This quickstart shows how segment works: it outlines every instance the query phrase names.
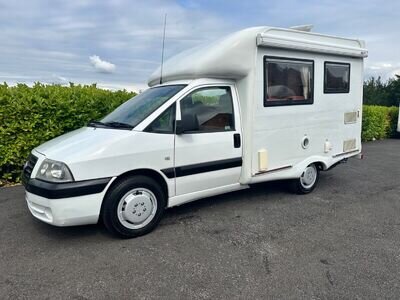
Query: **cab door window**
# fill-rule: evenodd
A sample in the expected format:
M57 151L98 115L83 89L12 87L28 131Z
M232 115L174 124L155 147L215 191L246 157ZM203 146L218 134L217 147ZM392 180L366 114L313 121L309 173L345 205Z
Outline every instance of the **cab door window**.
M227 131L232 131L235 129L234 124L234 120L233 105L231 91L229 87L208 87L199 89L186 96L185 98L181 100L180 105L182 117L188 116L198 122L198 130L193 131L190 133L216 132Z

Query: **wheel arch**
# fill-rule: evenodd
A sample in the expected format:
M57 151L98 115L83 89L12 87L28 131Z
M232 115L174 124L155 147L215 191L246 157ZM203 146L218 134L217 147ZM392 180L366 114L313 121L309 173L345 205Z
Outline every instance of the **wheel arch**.
M169 191L168 185L165 178L164 177L161 173L153 169L149 169L144 168L140 169L137 169L128 171L118 175L108 188L104 196L102 203L102 207L103 207L104 199L112 188L119 182L125 178L139 175L144 176L151 178L157 182L158 183L159 183L167 199L166 203L166 207L168 207Z
M327 170L328 168L328 166L322 161L315 161L314 163L320 171Z
M318 156L314 156L312 157L308 157L308 158L304 160L295 167L297 175L294 177L297 178L301 176L301 175L305 169L305 168L311 164L315 164L319 171L324 171L328 169L330 165L330 162L326 158Z

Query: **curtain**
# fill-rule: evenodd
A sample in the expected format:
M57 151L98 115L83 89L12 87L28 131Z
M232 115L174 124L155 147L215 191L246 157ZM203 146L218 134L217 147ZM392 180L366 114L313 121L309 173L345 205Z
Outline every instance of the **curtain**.
M302 66L301 69L301 75L303 87L303 95L305 99L309 99L310 94L309 96L310 74L310 68L307 66Z

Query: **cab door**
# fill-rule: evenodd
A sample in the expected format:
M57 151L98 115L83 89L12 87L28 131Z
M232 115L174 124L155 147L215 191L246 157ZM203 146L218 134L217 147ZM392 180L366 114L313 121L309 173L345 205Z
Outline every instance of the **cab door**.
M176 195L180 195L202 191L238 183L241 171L242 161L242 143L239 107L235 90L233 85L211 85L196 88L177 102L177 120L190 120L189 130L178 132L175 137L175 169Z

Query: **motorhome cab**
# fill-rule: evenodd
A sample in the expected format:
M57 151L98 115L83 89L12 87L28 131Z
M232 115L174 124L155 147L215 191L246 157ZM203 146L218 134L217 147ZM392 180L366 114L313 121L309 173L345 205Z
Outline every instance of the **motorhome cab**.
M159 69L149 79L149 89L123 104L100 121L90 123L85 127L58 137L34 149L23 171L27 204L33 216L52 225L65 226L97 223L101 219L110 231L123 237L134 237L151 231L158 223L165 209L201 198L247 188L254 183L276 180L289 179L298 193L310 193L317 184L320 171L328 170L343 160L360 153L363 73L363 58L367 56L364 41L323 35L296 29L258 27L239 31L210 44L183 52L164 63L162 75Z

